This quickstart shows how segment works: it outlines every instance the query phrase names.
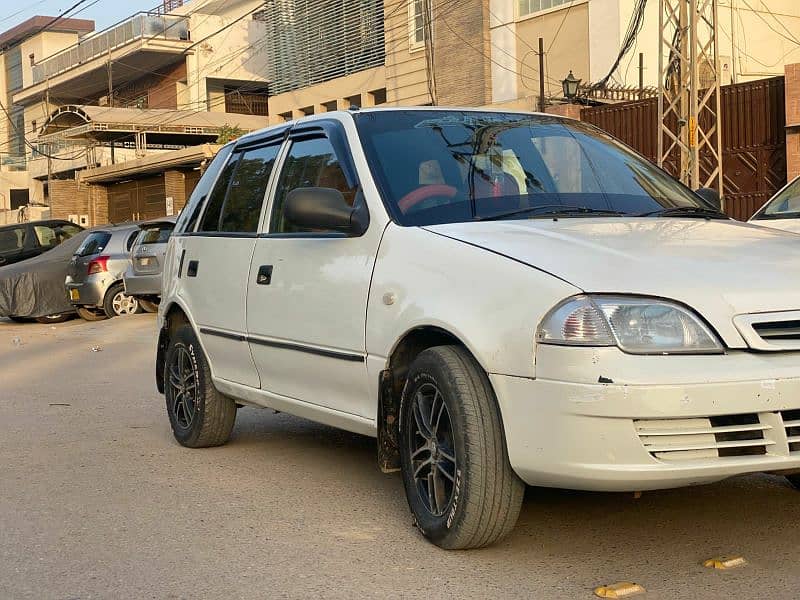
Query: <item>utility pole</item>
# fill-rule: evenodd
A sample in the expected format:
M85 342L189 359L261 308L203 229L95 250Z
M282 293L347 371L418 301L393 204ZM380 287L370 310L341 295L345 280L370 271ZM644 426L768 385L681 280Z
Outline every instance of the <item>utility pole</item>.
M644 53L640 52L639 55L639 67L638 72L639 78L638 83L639 91L638 98L641 100L644 96Z
M544 54L544 43L543 38L539 37L538 40L539 75L539 111L543 113L546 111L545 88Z
M107 65L107 79L108 101L108 106L113 108L113 70L111 58L111 50L109 46Z
M694 189L702 187L713 187L723 194L722 151L720 120L720 70L718 46L717 0L659 0L659 84L658 107L659 120L658 143L658 164L663 167L665 163L678 163L678 179ZM704 79L700 80L701 67Z

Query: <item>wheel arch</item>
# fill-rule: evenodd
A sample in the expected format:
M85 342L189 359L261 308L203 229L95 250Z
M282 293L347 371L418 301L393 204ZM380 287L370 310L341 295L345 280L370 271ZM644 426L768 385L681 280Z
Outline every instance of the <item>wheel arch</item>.
M377 420L378 459L380 468L385 472L397 471L400 465L399 452L399 425L400 403L408 371L415 358L423 351L436 346L453 345L461 347L485 370L477 356L461 338L447 329L434 325L418 325L406 331L394 344L387 360L385 369L380 373Z
M176 302L172 302L164 309L163 318L163 323L160 329L158 338L155 371L157 389L162 395L164 392L164 368L166 356L166 351L172 336L179 327L186 324L191 325L191 321L187 313L181 305Z

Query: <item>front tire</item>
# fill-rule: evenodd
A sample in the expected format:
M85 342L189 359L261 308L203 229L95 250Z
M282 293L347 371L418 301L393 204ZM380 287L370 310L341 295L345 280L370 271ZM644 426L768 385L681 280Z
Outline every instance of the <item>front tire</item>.
M143 310L139 302L135 297L126 295L124 285L122 282L112 285L106 293L103 304L104 312L109 319L118 316L126 316L141 313Z
M177 330L170 340L166 355L164 373L166 408L175 439L183 446L194 448L218 446L227 442L233 428L237 411L235 402L217 391L211 379L211 371L194 331L190 325L184 325Z
M401 401L401 467L408 502L420 530L431 542L445 549L464 549L488 546L505 537L514 527L521 507L525 485L510 467L502 425L496 400L486 374L466 350L457 346L440 346L423 351L411 365Z
M149 313L157 313L159 305L158 302L154 302L149 300L141 299L143 298L138 298L140 306L144 312Z

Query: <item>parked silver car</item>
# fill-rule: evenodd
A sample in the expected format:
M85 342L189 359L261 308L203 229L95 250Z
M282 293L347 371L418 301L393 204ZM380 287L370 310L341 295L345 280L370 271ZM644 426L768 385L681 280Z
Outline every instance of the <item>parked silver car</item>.
M161 294L161 279L163 263L168 241L175 226L176 217L170 216L140 224L141 231L135 241L131 251L130 263L123 276L126 295L135 297L146 310L153 310L156 306Z
M119 226L97 229L87 237L72 257L65 284L70 301L81 317L87 320L97 320L144 311L137 299L126 296L122 277L130 262L130 251L140 231L138 222Z

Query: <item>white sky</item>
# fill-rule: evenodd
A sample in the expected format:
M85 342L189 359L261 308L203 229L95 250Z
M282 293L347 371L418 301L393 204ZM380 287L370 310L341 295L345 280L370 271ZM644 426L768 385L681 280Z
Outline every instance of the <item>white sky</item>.
M97 30L103 29L137 12L151 10L160 4L160 0L99 0L95 3L91 0L70 15L78 18L95 20ZM9 29L33 16L39 15L50 16L57 16L77 2L77 0L22 0L21 2L5 1L0 2L0 33Z

